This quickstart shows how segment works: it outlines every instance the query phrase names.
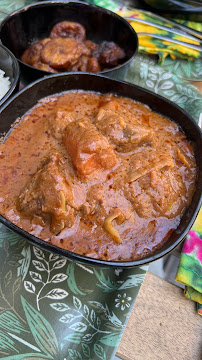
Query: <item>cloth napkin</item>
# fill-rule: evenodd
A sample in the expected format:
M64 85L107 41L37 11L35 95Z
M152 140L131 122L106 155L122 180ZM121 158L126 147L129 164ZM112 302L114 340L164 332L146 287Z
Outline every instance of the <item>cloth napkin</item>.
M151 54L155 54L159 56L159 61L161 64L168 55L173 59L179 58L184 59L193 60L200 57L200 52L181 45L158 39L152 36L138 35L139 43L139 47L138 51L141 53ZM125 6L118 5L115 1L111 0L94 0L93 3L99 6L102 6L111 10L123 17L130 17L138 19L150 21L162 25L173 28L173 26L166 22L158 19L139 10ZM158 28L133 21L129 21L130 23L137 33L144 32L153 34L162 35L168 37L172 39L179 40L186 42L192 43L196 45L200 45L200 43L186 38ZM171 19L199 31L202 31L202 23L190 21L186 20L181 17L180 19L177 18Z
M195 222L184 243L180 259L180 261L175 281L182 283L186 285L184 292L186 297L198 303L198 313L202 316L202 207Z

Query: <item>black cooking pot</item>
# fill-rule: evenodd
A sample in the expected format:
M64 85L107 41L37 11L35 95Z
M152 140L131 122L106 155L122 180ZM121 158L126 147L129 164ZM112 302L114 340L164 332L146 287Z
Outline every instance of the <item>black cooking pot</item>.
M152 255L139 260L119 262L111 261L105 261L86 257L60 248L50 244L26 232L15 225L10 221L0 215L0 221L9 228L27 239L31 242L46 249L80 262L84 262L90 265L95 265L111 267L130 267L147 263L159 258L171 251L181 242L191 227L196 217L199 210L201 201L202 179L202 135L200 129L193 119L186 112L176 105L162 97L142 88L132 84L118 81L98 75L79 73L74 73L70 74L60 74L48 76L33 83L22 90L4 105L0 112L0 132L8 132L12 123L24 114L37 103L37 101L44 97L65 91L78 89L98 92L103 93L112 93L121 96L130 98L148 105L152 110L161 114L178 123L194 147L196 161L198 168L198 177L196 183L196 189L193 198L182 219L178 227L170 236L166 243Z
M102 71L101 73L114 78L123 79L131 62L136 54L138 47L138 39L136 33L128 22L121 17L110 11L100 7L80 2L66 1L46 1L29 5L20 9L15 11L5 18L0 26L0 38L3 44L11 50L17 58L20 64L22 78L24 82L28 83L46 75L51 73L35 68L22 62L21 57L24 51L31 45L37 41L48 37L53 26L60 21L68 20L81 23L86 29L86 33L87 39L91 40L99 44L103 41L112 41L118 44L125 52L126 56L123 62L117 66L110 69Z

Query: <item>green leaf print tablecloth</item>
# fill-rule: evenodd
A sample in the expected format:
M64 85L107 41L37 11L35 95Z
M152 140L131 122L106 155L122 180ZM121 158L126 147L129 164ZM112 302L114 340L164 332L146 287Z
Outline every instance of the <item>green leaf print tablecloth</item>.
M124 270L118 269L106 269L82 265L43 250L32 245L27 241L0 224L0 359L9 360L39 360L43 359L64 360L109 360L113 358L146 272L147 266ZM190 113L197 122L202 106L202 97L195 87L167 69L157 66L153 59L138 55L134 61L127 75L126 80L144 87L172 100ZM8 12L23 5L23 1L1 1L0 8L1 20L4 16L1 12L4 8ZM2 8L3 2L7 7Z
M113 270L87 266L82 265L41 249L30 244L27 241L0 224L0 358L6 360L32 359L37 360L46 359L63 360L68 359L108 360L112 358L116 350L129 315L144 277L147 266L138 267L134 269L126 270L117 269Z

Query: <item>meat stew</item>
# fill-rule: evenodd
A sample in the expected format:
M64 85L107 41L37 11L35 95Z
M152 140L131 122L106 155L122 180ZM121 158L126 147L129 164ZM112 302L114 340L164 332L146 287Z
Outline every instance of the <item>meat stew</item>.
M151 254L164 243L170 234L177 226L192 198L197 171L192 146L177 125L159 114L153 112L146 106L126 98L80 91L64 93L59 96L52 96L41 101L20 120L20 125L16 126L0 147L0 180L1 190L0 213L20 227L46 241L79 254L106 260L130 260L139 259Z

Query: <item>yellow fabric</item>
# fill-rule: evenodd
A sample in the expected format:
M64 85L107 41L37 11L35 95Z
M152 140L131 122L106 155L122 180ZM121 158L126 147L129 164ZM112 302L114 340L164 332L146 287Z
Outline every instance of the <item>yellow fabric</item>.
M152 54L158 54L161 62L166 58L166 56L170 55L172 59L181 58L185 58L191 60L200 56L200 51L196 50L178 44L172 43L168 41L157 39L152 36L138 35L139 43L139 51ZM149 25L137 23L137 22L128 20L137 33L144 32L156 34L165 36L169 37L173 39L179 40L197 45L201 44L197 41L192 40L185 37L168 32ZM159 20L155 20L151 17L137 10L130 10L126 8L123 8L115 12L123 17L132 17L153 22L158 21L159 24L169 26L167 27L173 28L169 23L165 23ZM197 30L199 27L202 32L202 25L197 24ZM188 23L186 21L186 26ZM191 24L193 27L193 22Z

